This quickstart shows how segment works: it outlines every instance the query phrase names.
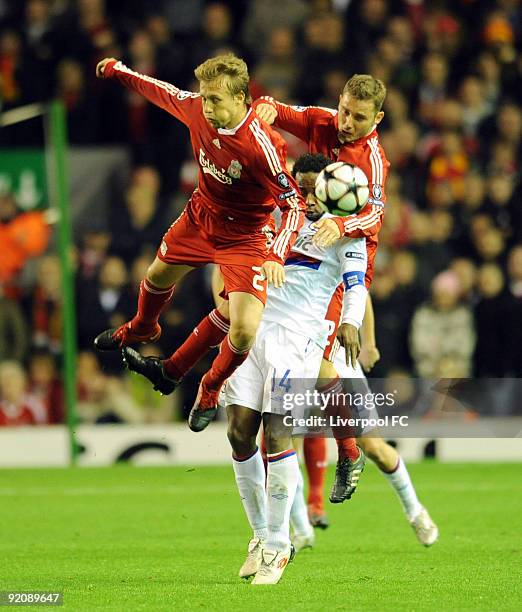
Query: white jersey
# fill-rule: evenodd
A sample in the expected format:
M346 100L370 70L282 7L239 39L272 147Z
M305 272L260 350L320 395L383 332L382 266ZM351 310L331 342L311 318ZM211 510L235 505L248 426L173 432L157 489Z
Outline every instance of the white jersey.
M266 305L262 320L274 322L311 339L324 349L329 331L329 324L325 319L329 303L336 288L342 282L345 287L345 298L350 290L355 288L364 289L357 297L357 303L366 298L366 289L364 283L367 265L366 238L343 238L327 248L318 247L311 242L316 230L310 226L313 222L305 218L305 222L285 262L286 282L279 288L269 287ZM350 322L350 307L345 299L345 304L343 320ZM362 316L356 316L357 327L362 320ZM328 212L322 218L333 217ZM364 315L364 304L362 304L362 315Z

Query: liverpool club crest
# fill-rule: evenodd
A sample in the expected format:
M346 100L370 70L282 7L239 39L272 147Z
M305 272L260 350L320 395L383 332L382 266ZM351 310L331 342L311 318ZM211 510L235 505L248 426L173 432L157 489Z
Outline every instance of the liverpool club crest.
M238 179L241 177L242 165L236 160L232 160L227 170L227 173L230 177L234 179Z

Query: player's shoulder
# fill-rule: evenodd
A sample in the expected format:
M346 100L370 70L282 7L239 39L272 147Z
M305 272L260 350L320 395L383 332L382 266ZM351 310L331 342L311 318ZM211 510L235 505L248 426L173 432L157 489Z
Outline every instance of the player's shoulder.
M267 141L271 142L275 146L282 146L286 143L280 133L262 119L255 114L249 125L250 139L258 146Z
M385 165L390 165L388 160L384 149L380 141L379 136L377 130L374 130L369 136L366 140L365 145L368 155L376 155L380 156L382 160Z
M286 143L282 136L264 121L257 117L254 117L248 126L249 142L250 146L248 152L251 158L259 159L264 165L266 159L270 166L275 165L277 172L282 172L280 158L284 158L286 154Z
M318 106L307 106L307 113L316 120L322 123L329 125L333 123L338 113L337 109L332 109L328 107ZM293 108L299 108L298 106Z

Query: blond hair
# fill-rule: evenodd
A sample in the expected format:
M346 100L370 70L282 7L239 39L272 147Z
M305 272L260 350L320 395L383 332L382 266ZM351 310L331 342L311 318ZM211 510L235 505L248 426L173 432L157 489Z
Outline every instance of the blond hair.
M233 96L241 92L245 93L245 103L251 103L252 99L249 90L249 77L248 68L245 61L231 53L217 56L208 59L197 67L193 72L198 80L207 82L217 80L223 80L225 86Z
M376 113L381 110L386 94L386 87L381 80L365 74L354 74L347 82L343 90L343 95L347 93L359 100L371 100L373 101Z

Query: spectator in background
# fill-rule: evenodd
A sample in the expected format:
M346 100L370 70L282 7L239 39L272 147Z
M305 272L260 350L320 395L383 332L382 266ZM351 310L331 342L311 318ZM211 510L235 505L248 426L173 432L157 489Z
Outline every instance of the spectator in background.
M29 331L28 326L18 302L5 296L2 287L0 283L0 362L7 360L24 361L29 344Z
M411 215L410 230L411 241L410 248L417 257L418 265L418 278L420 285L423 290L427 290L434 276L440 272L448 266L452 258L453 253L449 245L443 242L438 242L434 239L431 219L429 214L424 212L416 212Z
M499 378L503 376L504 366L504 352L509 330L506 330L505 320L506 308L505 281L501 268L495 264L485 264L479 268L477 275L477 286L479 298L474 310L477 339L474 355L474 375L481 378Z
M421 64L421 78L418 89L418 93L417 112L419 117L426 125L431 126L434 124L436 117L436 106L447 97L449 70L448 61L444 56L437 53L428 53L423 58Z
M226 50L238 52L237 30L234 26L234 21L229 7L224 2L210 2L204 7L201 19L201 30L195 38L192 50L191 61L194 65L198 65L203 62L206 58L221 54ZM149 73L145 71L138 70L147 74Z
M42 400L35 395L27 391L27 376L22 366L18 362L8 360L0 363L0 426L10 426L33 425L43 424L47 422L47 416L45 406Z
M493 110L497 104L502 90L501 70L499 64L492 53L488 51L484 51L478 55L476 63L476 70L482 82L483 93L485 101Z
M102 265L98 278L93 282L80 285L77 290L78 318L78 343L81 348L86 348L92 346L93 339L100 328L120 327L134 311L135 299L128 289L128 273L125 263L121 258L114 256L109 256Z
M410 332L410 349L417 374L427 380L441 377L469 377L472 372L472 360L475 343L475 333L472 313L469 307L461 303L461 289L457 275L451 271L447 270L434 277L431 287L431 301L419 307L415 312L412 320Z
M143 248L157 249L164 232L166 213L165 206L160 197L161 181L158 171L154 167L148 166L142 166L135 169L125 196L124 208L115 206L110 214L110 230L112 237L111 252L127 261L131 261L136 253L136 244Z
M80 63L71 59L64 59L58 64L57 73L57 86L56 97L61 100L67 113L68 131L68 137L71 144L80 145L93 144L98 141L98 122L99 110L97 97L87 96L84 68Z
M332 13L325 13L317 15L312 15L306 22L304 28L305 48L299 61L301 68L297 88L299 95L299 100L304 104L312 104L324 94L323 87L323 76L326 65L329 70L340 70L352 72L351 66L347 66L347 58L345 46L345 34L344 25L341 17Z
M44 351L38 351L31 354L28 367L29 389L30 393L39 398L45 406L47 417L48 424L59 424L64 422L65 418L65 410L62 384L57 369L55 358L51 353Z
M473 260L466 258L461 257L453 259L450 265L450 270L456 274L458 278L461 290L461 300L466 304L473 305L476 300L475 287L477 279L477 270Z
M37 263L36 283L29 298L28 305L29 318L31 322L32 336L31 340L34 347L47 350L55 355L61 353L62 345L62 287L60 262L57 255L49 254L40 258Z
M483 120L490 115L493 109L491 104L487 100L485 86L481 79L473 75L468 75L461 81L459 89L459 98L462 105L463 113L463 127L466 134L473 136L477 133L478 127Z
M501 263L502 255L506 246L504 238L501 231L492 225L483 232L479 233L474 240L475 251L477 260L481 263Z
M309 9L305 0L286 0L282 2L278 0L252 0L249 4L248 12L242 28L241 37L249 53L256 59L262 56L271 31L274 27L289 28L295 31L304 21Z
M254 78L266 91L270 95L278 99L288 99L294 94L298 71L298 61L294 35L290 28L276 28L271 32L265 52L253 73ZM343 89L341 85L341 89L336 89L337 93Z
M120 378L106 375L101 369L96 355L89 351L83 351L78 355L77 372L78 398L77 407L78 415L81 422L94 424L113 423L143 423L143 416L139 408L126 390L123 382Z
M434 155L429 164L427 182L427 190L428 202L433 199L433 191L442 183L447 185L450 190L448 195L452 204L454 200L460 200L464 194L464 179L470 168L470 162L469 157L465 149L462 137L460 133L454 130L445 130L441 136L440 148Z
M409 120L409 113L408 102L403 92L396 87L392 86L387 89L387 94L383 108L385 115L382 123L385 129L392 129L400 126Z
M78 253L78 262L77 279L78 283L91 280L97 276L102 265L108 254L113 237L102 225L98 225L85 228L80 238L80 247Z
M49 242L50 230L42 211L21 212L17 207L13 193L0 194L0 244L2 248L2 255L0 259L0 283L5 287L9 285L16 285L17 277L29 259L37 256L44 252Z
M522 319L522 244L517 244L511 250L508 255L508 260L507 267L508 275L506 304L505 315L503 318L503 324L506 331L507 337L504 349L504 364L503 371L507 376L521 378L522 376L522 327L521 323Z

